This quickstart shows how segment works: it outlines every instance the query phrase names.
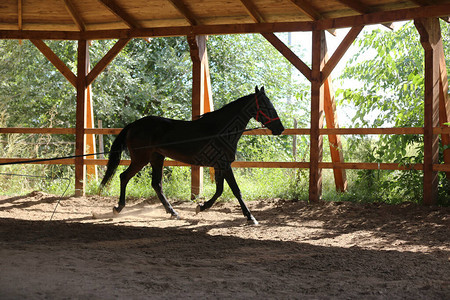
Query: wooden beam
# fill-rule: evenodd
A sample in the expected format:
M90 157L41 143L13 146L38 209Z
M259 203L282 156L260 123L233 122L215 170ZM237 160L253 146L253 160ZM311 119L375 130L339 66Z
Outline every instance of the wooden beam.
M18 18L17 17L18 25L18 29L21 30L22 30L23 26L23 5L22 1L24 0L18 0L18 12L17 10Z
M318 167L325 169L339 168L343 169L366 170L423 170L423 164L416 164L407 166L396 163L367 163L349 162L343 163L321 162ZM291 168L298 169L300 168L307 169L311 166L309 162L272 162L250 161L234 161L231 166L234 168ZM87 158L84 163L91 165L95 164L100 165L106 165L108 161L107 159L91 159ZM190 166L190 165L182 162L171 160L165 160L164 166ZM434 165L434 169L441 171L450 170L450 166L445 167L445 166L439 164ZM22 158L16 158L12 159L8 158L0 159L0 163L7 162L11 162L23 160ZM73 164L73 160L70 159L66 160L57 161L61 164ZM121 160L120 165L129 165L132 160ZM38 162L35 164L39 164L42 162Z
M254 4L252 0L240 0L241 4L242 3L245 8L247 12L251 17L255 23L265 23L265 21L263 17Z
M383 12L378 12L361 15L330 19L323 19L316 21L294 22L260 23L253 23L226 25L210 25L182 26L155 28L139 28L108 30L95 30L82 32L74 31L53 31L31 30L0 30L0 39L37 39L60 40L77 40L84 39L88 40L130 38L162 37L196 35L214 35L248 33L267 33L297 31L325 30L335 28L343 28L397 21L411 20L416 18L439 17L443 15L450 15L450 5L447 4L443 5L435 5L429 6L425 9L421 8L412 8Z
M188 8L185 3L181 0L168 0L177 10L185 19L190 25L194 26L199 24L196 17L194 15Z
M330 169L334 168L360 170L414 170L423 171L423 164L404 165L400 165L397 163L368 163L348 162L344 163L320 162L319 167L323 169ZM300 168L307 169L311 166L309 162L272 162L250 161L234 161L231 166L234 168L289 168L298 169ZM42 164L49 165L53 164L64 165L74 165L75 161L73 158L52 160L48 161L42 161L32 162L36 158L0 158L0 164L8 164L27 161L31 164ZM86 158L84 161L85 165L107 165L108 159L94 159ZM182 162L171 160L164 160L164 166L180 166L189 167L190 165ZM450 166L442 164L435 164L432 169L436 171L449 172L450 170ZM129 165L132 161L125 159L120 161L120 165Z
M440 18L447 23L450 23L450 16L441 16Z
M448 93L449 92L448 85L448 77L444 51L442 39L436 45L437 49L436 49L439 56L439 125L442 127L450 127L445 124L450 122L450 101ZM442 146L447 147L443 152L443 158L445 164L450 165L450 134L441 134ZM450 179L450 172L446 172L446 176L449 181Z
M411 0L411 1L420 6L427 6L431 4L432 4L433 1L427 0Z
M425 19L415 19L415 25L420 35L421 43L425 51L425 77L424 84L425 88L424 119L424 175L423 198L423 203L427 205L435 204L437 200L438 190L438 173L433 170L433 164L438 164L439 150L439 142L438 135L433 133L433 127L438 126L439 120L439 55L437 49L437 44L441 41L440 26L437 18L427 18Z
M310 19L314 21L318 20L323 19L323 16L318 12L314 6L310 4L310 1L300 0L290 0L300 12L307 16ZM334 36L336 35L336 30L333 28L328 28L327 31Z
M319 135L328 135L332 134L345 135L419 135L424 134L424 127L395 127L393 128L323 128L319 130ZM9 127L7 128L0 128L0 134L18 133L23 134L76 134L75 128L37 128ZM85 129L85 134L110 134L115 135L119 134L122 128L93 128L91 129ZM281 135L310 135L310 128L298 128L296 129L286 129ZM243 135L273 135L269 129L254 129L249 131L244 132ZM433 127L433 134L450 134L450 127L446 126Z
M86 78L87 84L88 85L92 84L92 83L95 79L106 67L120 52L127 44L130 40L130 39L125 38L127 39L119 39L116 43L105 55L94 67L89 73Z
M439 5L433 5L427 6L425 10L423 7L411 8L388 11L381 11L355 16L342 17L333 19L324 19L316 21L316 29L320 30L321 29L336 28L355 27L353 26L363 25L380 24L390 22L410 20L420 18L436 17L450 15L450 5L446 4Z
M345 54L348 49L354 41L363 28L363 26L355 26L357 27L352 27L340 44L333 54L324 67L322 71L322 80L325 81L339 62L340 60Z
M71 1L72 0L64 0L65 6L75 24L80 31L85 31L86 28L84 23L79 13Z
M338 121L336 111L336 106L335 97L331 82L332 82L329 76L324 83L324 110L327 128L339 128ZM340 135L334 134L329 134L328 137L331 159L333 163L344 163L343 149L341 141ZM336 191L343 192L347 190L347 179L345 169L333 167L333 171L335 182Z
M304 14L312 20L317 20L322 19L322 17L320 13L316 10L316 8L311 5L311 1L301 0L290 0L295 6L298 9Z
M205 104L205 93L211 91L205 86L207 83L205 79L205 63L207 60L206 36L187 36L192 62L193 63L192 70L193 81L192 82L192 119L195 120L199 118L205 112L204 109L209 106ZM191 199L195 199L202 193L203 187L203 168L199 166L191 166ZM211 98L206 101L211 101ZM211 93L207 96L210 97Z
M360 13L367 13L371 11L371 9L366 5L357 0L336 0L339 2L349 7L353 10Z
M86 92L84 116L84 129L89 128L94 128L94 113L92 97L92 89L91 85L86 83L87 87ZM84 131L84 145L85 149L84 154L91 154L91 158L96 158L98 157L94 154L98 151L96 150L95 135L93 134L87 134ZM89 165L85 167L86 169L86 180L97 180L98 178L97 166L93 165ZM87 61L87 66L86 73L88 73L90 69L90 59L89 52L88 50L86 59Z
M89 47L86 40L78 40L77 72L76 91L77 89L76 106L76 122L75 153L78 157L75 158L75 194L79 196L83 195L85 190L85 178L84 157L83 157L85 150L84 137L85 131L85 114L86 92L87 87L86 82L86 75L88 68L88 57Z
M293 65L310 81L311 81L311 70L300 58L273 33L263 33L262 35Z
M311 114L310 137L310 166L309 189L309 201L316 202L320 200L322 195L322 171L319 166L319 164L322 160L323 152L323 139L318 130L323 127L324 115L324 87L321 78L321 70L324 64L325 54L325 33L321 30L314 30L312 34L312 56L311 89Z
M47 59L52 63L69 82L70 82L75 88L77 84L76 81L76 77L73 73L49 47L41 40L31 39L30 41L34 44Z
M137 21L130 15L125 11L123 9L115 0L99 0L100 2L114 14L119 18L131 28L137 28L141 27Z
M375 7L370 7L364 4L357 0L339 0L337 1L349 7L355 11L361 13L361 14L365 14L373 12L378 11ZM388 23L384 23L383 25L387 28L391 30L393 30L393 26L392 22Z
M419 135L424 134L424 127L395 127L393 128L323 128L319 130L319 134L324 135L330 135L334 134L341 135ZM68 128L69 129L61 128L0 128L0 133L48 133L67 134L71 133L74 129ZM115 135L119 134L122 129L120 128L104 128L102 129L86 129L86 133L101 134L111 134ZM285 129L281 135L310 135L310 128L299 128L297 129ZM243 135L272 135L271 130L264 128L266 129L254 129L243 133ZM450 127L446 126L432 128L434 134L450 134ZM46 132L47 129L51 132Z

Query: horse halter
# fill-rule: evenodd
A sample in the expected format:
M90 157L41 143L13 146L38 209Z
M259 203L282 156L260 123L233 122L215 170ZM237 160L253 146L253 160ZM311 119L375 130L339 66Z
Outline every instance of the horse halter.
M258 119L259 115L262 115L267 121L262 125L266 125L277 120L279 120L279 117L273 118L272 118L268 116L263 112L259 106L257 95L255 92L255 100L256 104L257 112L255 117L256 121L260 121Z

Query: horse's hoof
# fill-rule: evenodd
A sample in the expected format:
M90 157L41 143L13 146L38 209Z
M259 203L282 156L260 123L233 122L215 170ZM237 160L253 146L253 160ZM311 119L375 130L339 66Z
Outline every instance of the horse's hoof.
M247 220L247 224L249 225L258 226L259 224L259 222L252 216L251 218Z
M202 207L203 209L203 205L199 205L201 204L197 205L196 210L196 214L201 213L199 212L203 211Z
M180 220L180 218L178 214L177 213L173 213L172 215L171 213L171 219Z
M119 214L121 211L123 207L113 207L113 213L115 216L119 215Z

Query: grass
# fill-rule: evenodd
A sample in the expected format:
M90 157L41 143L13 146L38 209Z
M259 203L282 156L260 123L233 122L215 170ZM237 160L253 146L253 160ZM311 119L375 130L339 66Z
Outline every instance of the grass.
M307 200L307 189L299 188L292 188L305 181L300 177L301 172L293 170L273 169L235 169L234 173L244 199L251 200L277 198L301 200ZM163 189L166 196L173 200L190 200L190 168L186 167L165 167L163 182ZM151 171L149 167L145 167L138 175L131 179L127 187L127 197L140 198L147 198L157 196L151 187ZM215 192L215 183L211 181L208 168L204 168L203 193L200 195L199 200L206 200L212 197ZM102 194L108 196L118 196L120 192L119 181L119 176L116 175ZM224 192L218 201L227 201L235 198L230 188L225 183ZM98 185L90 183L87 189L88 194L94 194ZM117 173L121 172L123 168L122 166Z

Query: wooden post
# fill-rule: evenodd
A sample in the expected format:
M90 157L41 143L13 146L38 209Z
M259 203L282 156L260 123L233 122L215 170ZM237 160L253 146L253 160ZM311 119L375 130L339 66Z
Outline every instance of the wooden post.
M193 67L192 98L192 119L195 120L201 115L212 110L213 106L209 75L208 58L207 60L206 36L188 36L188 40ZM203 168L198 166L191 166L191 198L194 199L200 195L203 189Z
M324 81L324 108L326 123L327 128L339 128L338 123L336 111L336 104L330 76ZM329 134L328 136L330 151L331 158L332 162L344 162L343 151L340 135L333 134ZM335 182L336 190L339 192L343 192L347 190L347 182L346 173L345 169L333 167L333 171Z
M78 67L77 65L78 76L76 76L42 40L32 39L30 40L43 54L77 90L76 130L76 145L75 154L79 155L95 153L95 148L94 135L90 134L84 135L84 128L93 128L93 114L90 85L93 81L106 67L123 48L129 42L129 38L124 39L120 39L96 65L90 73L89 70L89 54L87 41L79 41L78 46ZM77 158L75 161L75 195L82 195L84 192L84 184L86 169L88 174L93 174L89 177L97 177L97 165L91 165L84 167L84 158Z
M323 151L323 138L319 133L319 129L323 127L324 113L324 85L322 84L321 71L324 65L325 53L325 35L323 30L314 30L312 33L312 60L311 83L311 122L310 126L311 130L310 135L310 167L309 190L309 201L314 202L321 200L322 190L322 173L318 163L322 161Z
M99 157L100 159L104 159L104 148L103 135L101 134L98 135L98 139L99 153L100 151ZM103 128L102 124L102 120L98 120L98 128L101 129Z
M93 110L92 95L91 84L87 88L86 92L85 115L85 128L94 128L94 119ZM84 134L85 146L85 154L92 154L96 153L96 149L95 136L94 134ZM87 179L92 180L97 180L98 176L97 169L97 165L86 165L86 171ZM87 54L87 74L90 70L90 64L89 51ZM92 156L88 158L96 158L96 156Z
M75 151L75 155L79 156L84 154L85 147L84 140L85 112L86 92L87 88L86 81L86 76L88 68L88 44L86 40L78 40L78 47L77 70L76 88L77 92L76 101L76 132ZM85 187L85 178L84 157L75 157L75 195L80 196L84 195Z
M324 81L324 110L327 128L339 128L337 115L336 112L336 105L334 91L332 85L332 80L330 75L327 75ZM344 162L342 145L340 135L332 134L328 135L331 159L333 163L339 163ZM333 167L333 171L336 189L339 192L344 192L347 188L347 181L345 169ZM323 69L323 73L329 64L327 46L325 38L324 43L324 49L325 55L324 60L326 64ZM344 50L340 50L339 58L343 56L347 48L348 50L347 44L341 44ZM356 31L351 37L351 41L355 39L360 30L358 27ZM337 64L338 59L336 62L331 62Z
M437 18L415 19L415 25L421 37L421 43L425 51L425 78L424 82L425 88L424 111L424 175L423 198L423 203L427 205L435 204L437 200L438 188L438 172L433 170L433 164L438 164L439 144L438 134L433 134L433 128L438 126L439 122L439 52L436 47L441 42L440 25Z
M450 100L448 94L448 77L445 59L445 55L443 47L442 38L437 45L437 49L439 56L439 114L439 125L442 127L449 127L445 124L450 122ZM450 134L441 134L441 139L443 146L450 146ZM446 148L443 152L444 164L450 164L450 148ZM450 172L446 172L446 176L449 181L450 179Z

